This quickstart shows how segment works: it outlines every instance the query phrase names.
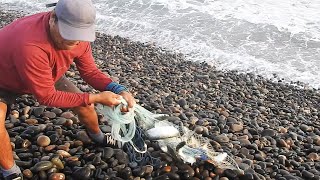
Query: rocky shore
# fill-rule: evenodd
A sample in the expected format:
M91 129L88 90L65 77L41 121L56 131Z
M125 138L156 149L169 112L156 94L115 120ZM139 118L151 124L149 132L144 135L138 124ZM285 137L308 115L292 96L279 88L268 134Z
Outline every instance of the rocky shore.
M39 105L31 96L25 95L17 99L17 103L11 106L8 117L5 124L11 138L17 164L23 169L23 173L26 179L113 179L117 180L126 179L193 179L218 180L239 179L243 180L272 179L286 180L291 179L320 179L320 120L320 93L313 89L304 90L281 82L275 83L267 79L257 76L235 72L222 72L207 64L185 61L183 55L172 53L154 45L135 42L122 38L99 34L97 39L93 44L93 50L97 66L116 80L129 88L138 100L139 104L152 112L170 114L169 120L176 123L182 121L184 125L210 139L212 144L216 151L226 152L234 158L245 174L239 175L232 171L219 169L206 162L201 162L193 165L176 162L172 157L160 151L156 143L147 142L151 156L161 160L161 166L141 165L130 161L128 154L124 151L95 146L86 135L82 126L76 116L70 110ZM84 92L95 92L80 77L74 66L65 74L74 81ZM18 13L0 11L0 26L7 24L22 14ZM101 129L105 132L111 131L107 122L101 121Z

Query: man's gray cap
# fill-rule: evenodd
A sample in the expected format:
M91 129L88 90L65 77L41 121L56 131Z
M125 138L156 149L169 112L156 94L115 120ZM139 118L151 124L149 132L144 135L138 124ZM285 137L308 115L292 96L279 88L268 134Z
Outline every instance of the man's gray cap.
M95 25L96 11L91 0L59 0L55 8L55 12L58 19L58 23L59 31L62 37L67 40L73 40L93 42L95 39Z

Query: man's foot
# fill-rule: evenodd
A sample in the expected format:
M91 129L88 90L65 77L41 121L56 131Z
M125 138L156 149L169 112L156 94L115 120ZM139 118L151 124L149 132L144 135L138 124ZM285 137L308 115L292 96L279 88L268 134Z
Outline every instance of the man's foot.
M23 176L20 172L20 174L12 174L4 178L4 180L23 180Z
M100 144L107 147L111 147L117 149L121 149L123 147L123 143L117 140L112 137L111 133L105 133L104 142L103 144Z

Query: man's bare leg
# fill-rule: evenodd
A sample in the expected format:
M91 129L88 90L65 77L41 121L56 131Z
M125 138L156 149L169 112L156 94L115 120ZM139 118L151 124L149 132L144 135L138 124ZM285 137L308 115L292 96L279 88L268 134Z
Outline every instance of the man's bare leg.
M0 160L1 172L4 177L5 180L14 179L21 180L23 179L22 174L20 169L15 163L13 157L13 153L8 133L5 127L5 120L7 109L7 105L3 102L0 101L0 137L1 141L0 152Z
M117 147L121 147L121 144L119 143L118 142L116 146L116 141L110 136L112 135L105 135L100 129L98 121L98 117L93 104L86 106L81 106L73 108L73 112L77 114L80 122L86 127L87 132L91 139L97 143L117 148ZM62 91L76 93L82 93L82 91L75 86L72 82L65 77L62 77L55 85L56 89Z
M94 134L100 133L100 131L101 131L99 127L97 114L94 108L94 106L92 103L91 105L84 107L79 107L73 108L73 110L78 116L80 122L85 125L86 129L91 133Z
M3 169L10 169L14 164L12 149L10 141L9 136L5 127L5 121L7 109L7 105L5 103L1 102L0 103L0 137L2 144L1 142L0 151L0 164Z

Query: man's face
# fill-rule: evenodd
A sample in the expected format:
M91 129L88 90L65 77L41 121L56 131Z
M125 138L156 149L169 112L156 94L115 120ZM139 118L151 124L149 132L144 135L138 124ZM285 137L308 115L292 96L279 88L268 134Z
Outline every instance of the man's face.
M52 13L50 17L49 23L50 29L50 35L54 44L56 48L63 50L70 50L76 47L81 42L79 41L67 40L63 38L60 34L57 20L55 18L57 17Z

